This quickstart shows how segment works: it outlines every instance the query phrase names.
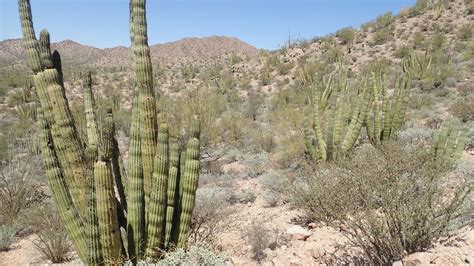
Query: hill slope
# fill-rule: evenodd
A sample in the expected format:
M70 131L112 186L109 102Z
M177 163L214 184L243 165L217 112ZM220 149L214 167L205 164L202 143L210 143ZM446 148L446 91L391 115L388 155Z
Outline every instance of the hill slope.
M233 53L243 56L254 56L258 51L256 48L236 38L217 36L211 36L202 38L185 38L178 41L150 46L153 61L168 64L174 64L183 62L204 61L209 61L215 58L219 58ZM52 44L52 49L58 50L62 56L63 65L106 67L118 67L130 65L131 59L131 49L122 46L102 49L80 44L71 40L67 40ZM21 67L26 65L26 54L22 39L11 39L0 42L0 68L5 68L12 64Z

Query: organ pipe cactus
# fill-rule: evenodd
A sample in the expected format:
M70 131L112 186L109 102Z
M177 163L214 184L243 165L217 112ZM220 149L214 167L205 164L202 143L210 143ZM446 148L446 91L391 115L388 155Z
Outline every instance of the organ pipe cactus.
M450 117L442 123L442 124L438 132L435 133L433 140L432 147L432 151L433 155L445 163L450 166L454 164L461 156L468 138L469 133L469 129L467 127L463 127L458 118Z
M379 145L384 141L396 138L396 134L403 124L405 118L405 114L408 106L409 95L411 90L410 80L405 75L398 77L398 75L393 83L393 92L391 97L388 96L388 87L386 78L384 74L372 72L370 84L373 95L373 100L369 107L370 109L368 113L367 113L366 126L368 137L372 144Z
M413 80L419 80L424 78L428 73L431 69L432 57L426 54L422 55L416 52L411 52L402 62L402 68L403 72L407 75L407 77Z
M170 142L168 127L164 122L158 128L154 93L151 61L147 38L146 0L130 0L130 31L133 55L134 91L132 106L132 115L128 173L125 173L116 138L113 116L111 108L101 120L97 115L94 102L90 73L84 73L83 85L87 140L82 144L65 93L59 52L55 51L51 54L49 33L43 29L38 42L34 31L29 0L18 0L22 30L38 101L38 120L40 147L46 176L66 229L80 258L87 264L95 265L120 263L126 260L134 262L155 259L161 255L158 251L176 246L184 248L191 219L199 177L200 131L198 119L194 118L189 128L189 139L181 153L177 142Z
M326 161L332 159L340 153L345 153L351 150L357 140L366 117L371 99L372 91L365 81L363 88L356 95L350 94L354 92L348 90L348 87L352 86L347 79L347 74L342 65L340 68L330 75L322 84L318 84L310 79L302 77L302 83L311 90L311 99L312 105L310 115L304 123L304 131L306 148L307 152L312 159ZM350 104L351 100L355 103L351 108Z

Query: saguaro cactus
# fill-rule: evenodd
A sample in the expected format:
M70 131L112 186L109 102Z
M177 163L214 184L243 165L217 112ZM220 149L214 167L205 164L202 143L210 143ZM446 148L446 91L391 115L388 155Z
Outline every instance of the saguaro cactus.
M163 123L158 127L156 123L156 111L150 53L147 41L147 32L144 0L130 0L131 21L130 26L133 54L134 86L128 175L123 171L115 133L115 127L111 110L102 118L101 128L97 122L90 73L86 73L84 79L84 105L87 129L87 140L85 144L81 143L65 92L59 52L55 51L51 54L49 36L46 30L42 30L39 43L35 37L29 0L18 0L22 30L38 98L38 124L40 131L40 143L45 172L64 224L80 258L87 264L121 263L124 259L134 262L143 259L153 259L159 256L157 251L169 247L184 246L194 204L199 175L199 122L195 118L190 126L189 137L185 152L180 153L178 145L169 143L168 126Z

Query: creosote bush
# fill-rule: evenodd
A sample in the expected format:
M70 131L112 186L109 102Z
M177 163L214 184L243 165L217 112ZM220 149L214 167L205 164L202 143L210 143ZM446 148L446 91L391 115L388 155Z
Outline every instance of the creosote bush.
M399 260L408 254L428 249L440 237L446 234L451 229L461 227L467 205L467 199L472 195L467 176L457 173L455 181L446 177L450 167L432 155L428 148L416 145L404 146L393 143L384 143L381 150L366 145L344 159L322 165L315 169L313 175L297 180L291 194L296 205L303 209L310 218L317 221L323 221L341 230L354 245L362 249L371 263L384 264Z

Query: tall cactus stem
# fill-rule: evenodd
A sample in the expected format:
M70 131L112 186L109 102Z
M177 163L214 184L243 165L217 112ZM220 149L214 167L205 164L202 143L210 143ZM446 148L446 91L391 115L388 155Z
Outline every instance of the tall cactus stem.
M154 163L155 167L153 175L154 181L153 181L155 189L153 191L150 200L150 204L148 216L148 225L147 229L148 233L147 246L147 256L152 258L156 254L157 250L164 247L164 237L166 210L168 181L169 161L169 133L167 123L162 123L159 128L155 159Z
M143 165L143 170L145 194L145 205L148 206L148 201L150 196L152 185L152 179L154 155L155 152L157 127L156 108L155 98L153 88L153 76L150 52L148 44L146 16L145 5L146 7L146 0L131 0L130 9L131 7L132 40L133 62L133 68L135 84L139 92L138 103L140 126L141 150Z
M95 112L95 103L92 90L92 82L90 70L83 73L83 97L85 114L86 122L86 131L88 143L88 146L97 146L99 142L98 131L97 120Z

